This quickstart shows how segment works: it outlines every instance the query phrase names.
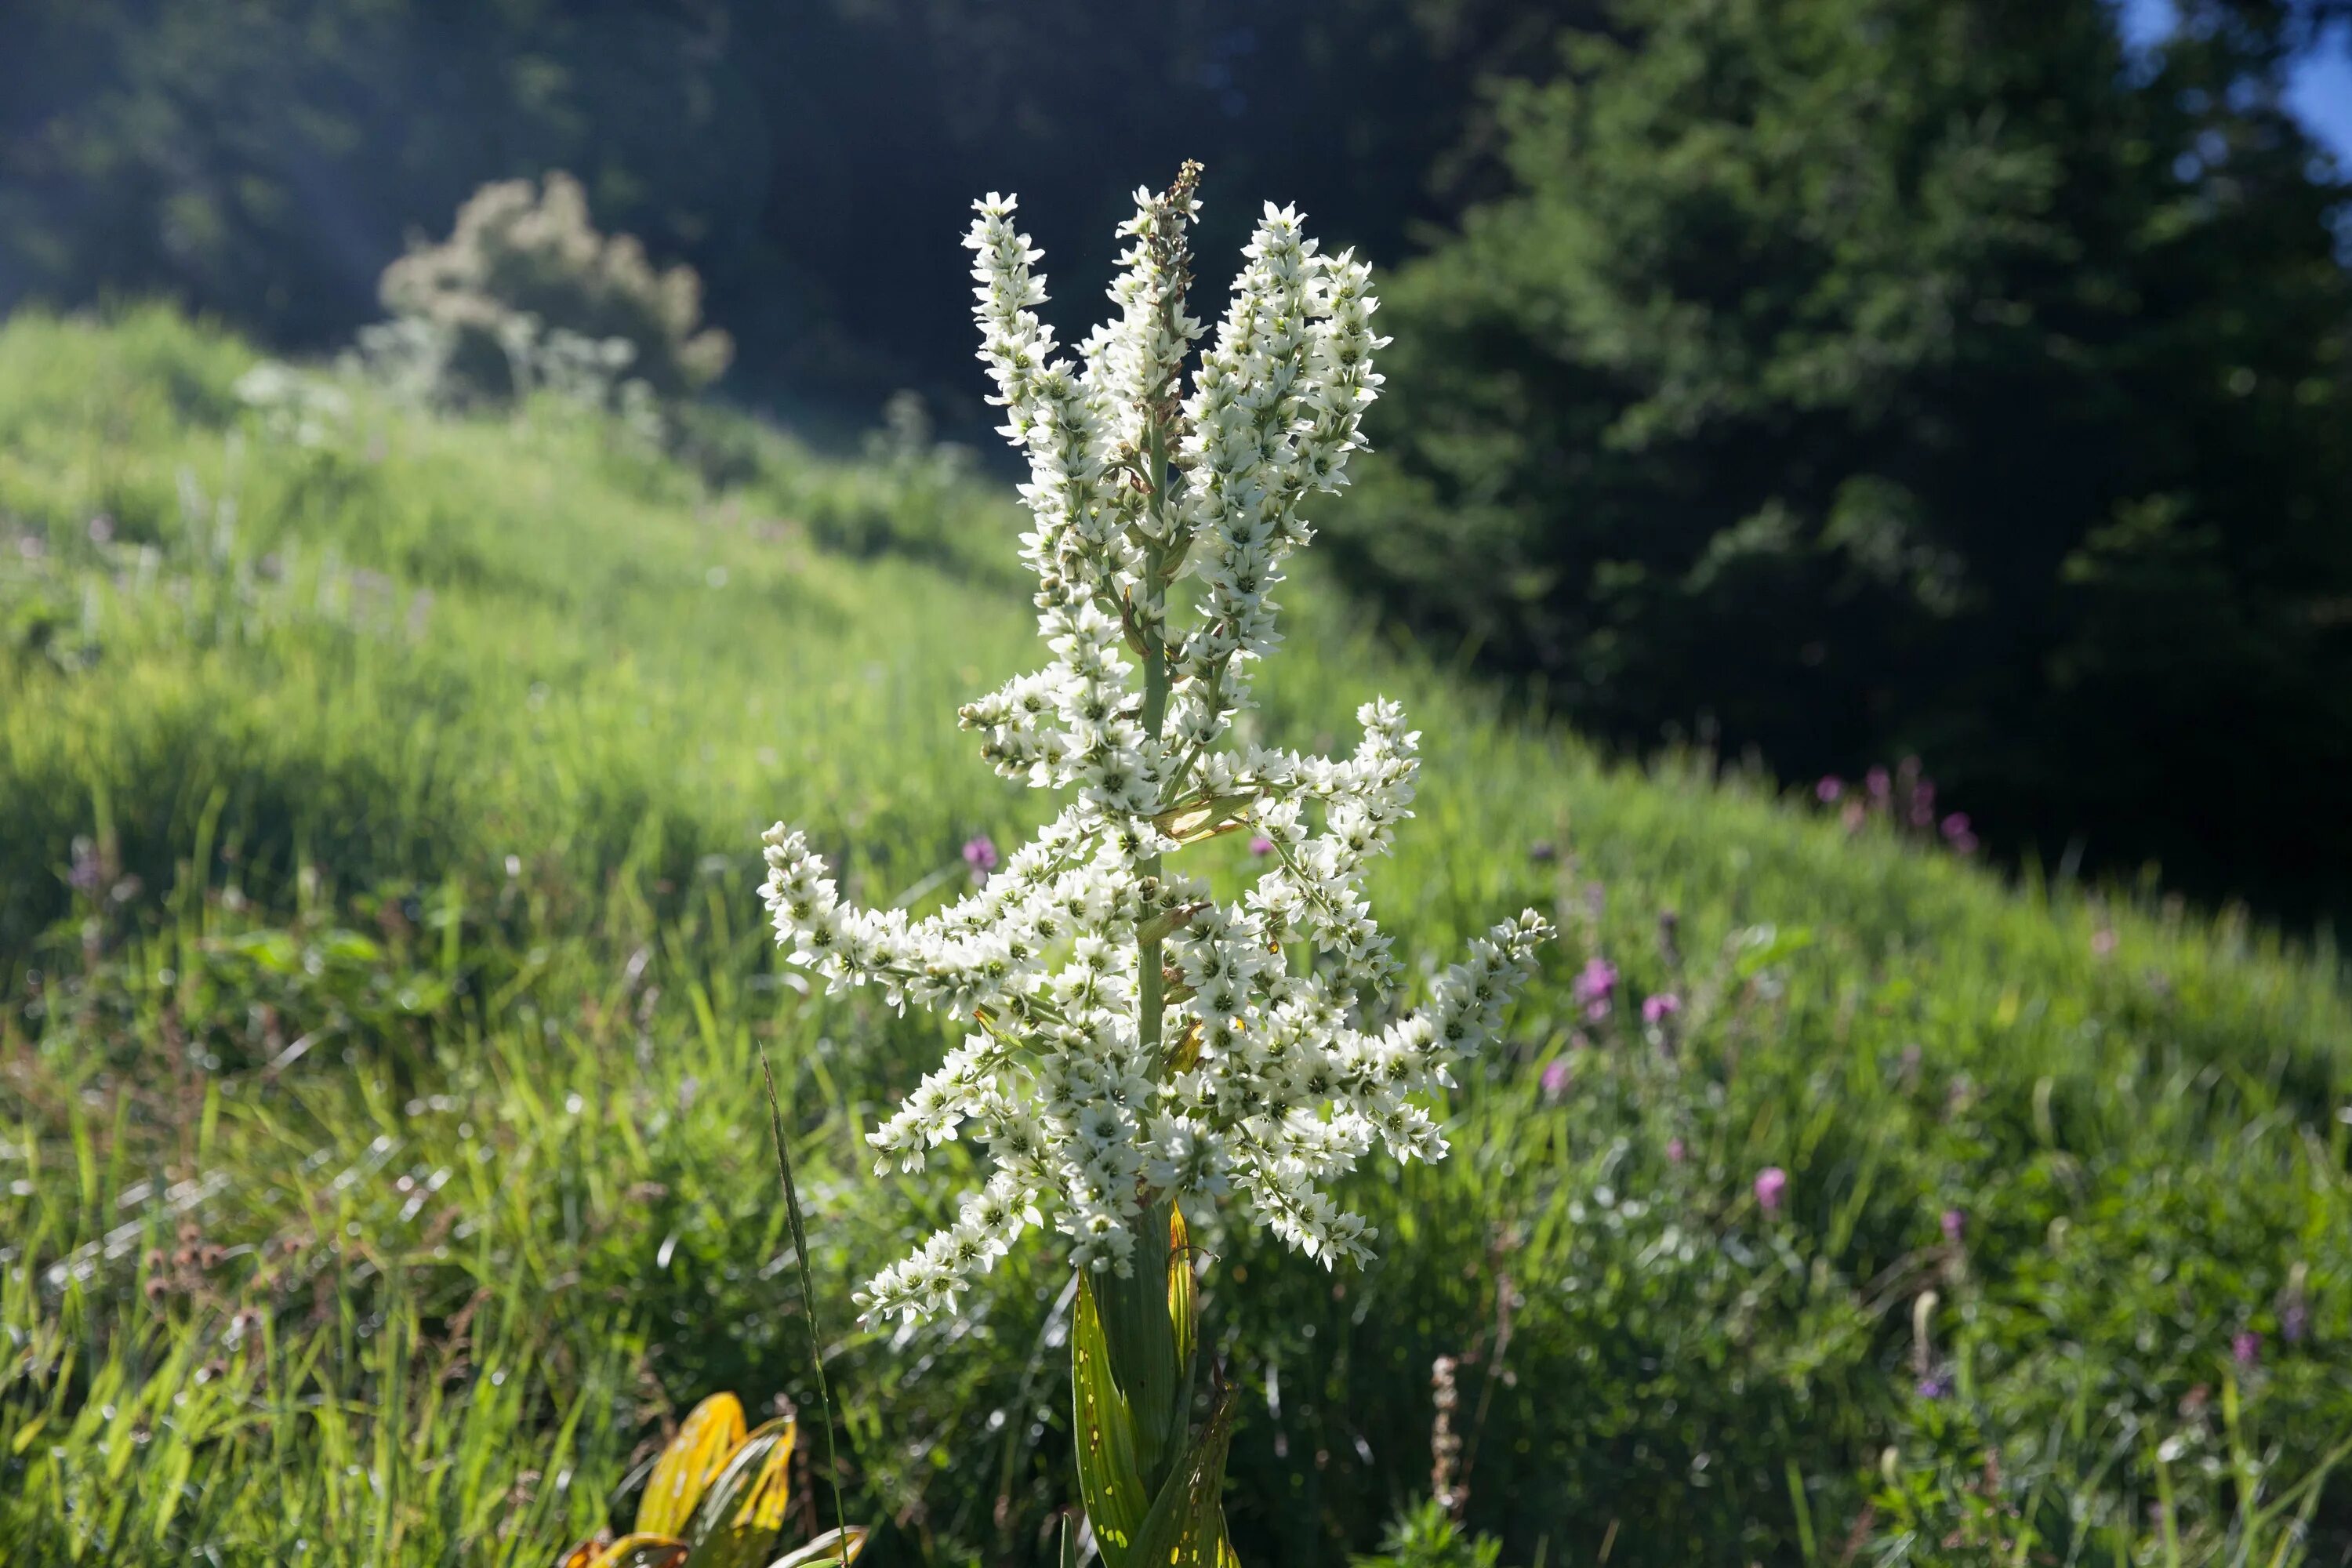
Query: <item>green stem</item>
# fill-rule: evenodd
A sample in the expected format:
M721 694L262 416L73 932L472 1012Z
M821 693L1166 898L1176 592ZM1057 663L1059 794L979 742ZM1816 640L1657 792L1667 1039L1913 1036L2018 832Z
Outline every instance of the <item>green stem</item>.
M789 1155L776 1089L764 1048L759 1054L772 1115L772 1126L787 1205L787 1215L793 1244L804 1312L809 1324L812 1365L824 1429L826 1474L830 1482L836 1521L836 1541L842 1564L848 1563L848 1539L833 1434L833 1415L823 1362L824 1342L815 1310L805 1229Z
M1150 752L1158 752L1164 729L1170 685L1165 649L1164 594L1160 551L1148 550L1142 586L1146 596L1141 619L1144 646L1145 689L1141 719ZM1146 935L1139 942L1140 1008L1138 1031L1146 1060L1158 1057L1164 1004L1160 937ZM1146 450L1150 494L1149 505L1156 524L1164 523L1167 435L1156 417L1147 426ZM1146 880L1155 885L1160 874L1160 858L1154 854L1142 867Z

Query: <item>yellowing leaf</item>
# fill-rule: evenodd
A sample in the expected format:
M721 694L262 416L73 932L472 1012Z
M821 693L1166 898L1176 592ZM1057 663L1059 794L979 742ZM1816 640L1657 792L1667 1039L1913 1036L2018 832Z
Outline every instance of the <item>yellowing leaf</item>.
M1191 807L1164 813L1154 819L1155 825L1181 845L1188 845L1242 827L1245 819L1233 815L1236 809L1246 805L1257 798L1253 792L1213 797Z
M1202 1027L1196 1017L1188 1026L1169 1051L1169 1067L1173 1071L1188 1070L1198 1063L1202 1043Z
M588 1538L577 1543L558 1559L556 1568L590 1568L603 1553L610 1542L600 1536Z
M1193 1270L1188 1228L1180 1209L1171 1203L1170 1212L1170 1242L1168 1291L1168 1306L1174 1336L1178 1363L1189 1394L1189 1377L1195 1349L1197 1328L1197 1280Z
M796 1441L796 1424L788 1419L782 1422L780 1436L747 1489L732 1522L740 1529L747 1525L776 1530L782 1528L790 1499L790 1465Z
M1092 1282L1082 1270L1072 1342L1076 1458L1081 1498L1107 1568L1125 1568L1137 1530L1148 1510L1129 1403L1117 1385Z
M685 1568L765 1568L782 1531L789 1500L790 1463L796 1435L795 1423L780 1418L763 1425L734 1450L719 1474L709 1483L687 1535L690 1551Z
M1220 1402L1209 1422L1169 1479L1138 1530L1128 1562L1140 1568L1223 1568L1235 1562L1225 1534L1221 1495L1232 1426L1231 1398Z
M741 1404L732 1393L721 1393L709 1397L695 1407L662 1455L647 1484L635 1523L637 1532L675 1537L682 1534L709 1479L746 1437L746 1424Z
M672 1537L646 1532L634 1532L616 1541L593 1561L591 1568L676 1568L683 1562L687 1552L686 1542Z

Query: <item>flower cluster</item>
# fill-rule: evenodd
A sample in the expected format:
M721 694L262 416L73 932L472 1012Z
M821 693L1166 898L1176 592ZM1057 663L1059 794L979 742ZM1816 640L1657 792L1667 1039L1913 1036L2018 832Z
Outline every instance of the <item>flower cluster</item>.
M1290 209L1265 209L1224 317L1184 392L1184 366L1203 327L1185 312L1193 167L1163 195L1140 192L1111 297L1119 312L1066 359L1034 310L1046 297L1009 197L975 204L976 315L1009 437L1031 464L1023 494L1036 524L1022 540L1051 661L963 710L1001 774L1076 795L1057 818L960 900L927 918L849 907L804 837L780 825L767 835L765 896L781 945L837 988L870 984L894 1005L940 1009L972 1029L870 1139L880 1169L917 1170L939 1144L967 1137L985 1147L993 1172L948 1226L859 1294L867 1317L950 1312L971 1278L1050 1215L1081 1266L1128 1274L1148 1206L1233 1193L1256 1220L1325 1263L1365 1257L1375 1233L1325 1190L1378 1145L1398 1159L1436 1159L1445 1142L1416 1096L1449 1081L1449 1067L1486 1042L1550 930L1534 910L1500 924L1433 982L1421 1007L1399 1011L1399 965L1361 891L1362 872L1411 812L1418 740L1393 702L1365 703L1353 754L1329 759L1233 742L1232 721L1249 705L1248 667L1272 650L1283 560L1311 537L1300 502L1339 484L1376 390L1368 271L1349 256L1324 257ZM1230 902L1162 863L1185 845L1235 831L1250 836L1257 874Z
M1836 808L1845 828L1853 833L1873 819L1885 820L1900 832L1925 838L1937 836L1958 854L1971 855L1980 847L1969 815L1956 812L1938 816L1936 784L1923 773L1918 757L1906 757L1892 773L1882 765L1870 768L1857 789L1835 774L1824 774L1815 785L1814 797L1823 806Z

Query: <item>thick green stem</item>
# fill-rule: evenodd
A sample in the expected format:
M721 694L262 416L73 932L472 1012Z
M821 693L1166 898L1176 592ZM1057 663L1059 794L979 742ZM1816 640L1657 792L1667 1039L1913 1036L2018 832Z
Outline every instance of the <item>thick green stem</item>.
M1189 1253L1170 1196L1145 1193L1129 1274L1096 1274L1102 1342L1110 1372L1127 1406L1136 1461L1146 1498L1156 1498L1186 1458L1194 1344L1194 1305ZM1169 495L1177 406L1173 387L1155 389L1148 398L1140 458L1148 521L1140 531L1144 560L1129 611L1123 617L1145 668L1140 719L1145 751L1159 770L1160 806L1173 801L1179 786L1165 740L1171 684L1165 619L1167 586L1185 550ZM1161 966L1167 921L1148 918L1137 936L1139 1055L1167 1070L1161 1047L1168 991ZM1181 324L1184 268L1181 247L1168 260L1174 282L1160 303L1171 332ZM1171 212L1181 213L1198 169L1189 163L1171 192ZM1145 888L1156 896L1163 871L1156 853L1139 867ZM1080 1420L1088 1407L1080 1396Z
M1170 684L1166 654L1164 617L1165 602L1160 554L1157 548L1148 551L1142 586L1146 599L1139 616L1144 645L1145 689L1141 717L1149 753L1159 752L1164 729ZM1147 934L1139 941L1139 1037L1145 1059L1155 1059L1160 1052L1164 998L1160 954L1161 938ZM1164 536L1167 433L1156 418L1147 427L1146 450L1150 492L1149 503L1157 532ZM1160 871L1160 857L1153 855L1142 867L1148 885L1156 887Z

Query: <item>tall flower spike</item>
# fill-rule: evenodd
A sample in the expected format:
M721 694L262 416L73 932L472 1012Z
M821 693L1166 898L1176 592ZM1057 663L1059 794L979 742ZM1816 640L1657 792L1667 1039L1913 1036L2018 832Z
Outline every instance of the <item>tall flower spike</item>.
M1398 1160L1437 1159L1446 1145L1422 1097L1488 1041L1551 931L1533 910L1495 927L1409 1011L1398 1005L1399 964L1362 892L1362 873L1412 813L1419 739L1395 703L1375 700L1358 710L1362 739L1345 759L1222 743L1248 700L1247 667L1275 649L1273 590L1288 554L1312 540L1302 503L1340 484L1378 386L1369 269L1348 255L1324 257L1293 209L1266 206L1217 331L1186 389L1184 364L1203 329L1188 312L1195 165L1164 193L1139 192L1110 296L1119 311L1066 360L1037 312L1047 293L1009 196L974 204L975 315L1008 437L1031 465L1021 492L1036 525L1022 541L1049 660L962 710L1000 774L1076 795L1056 819L962 898L926 918L851 908L804 836L779 825L767 835L765 898L780 946L836 989L859 984L971 1023L971 1032L868 1138L879 1171L916 1171L939 1144L970 1136L993 1169L946 1227L871 1280L858 1298L868 1318L941 1314L1031 1226L1055 1224L1080 1268L1129 1274L1144 1215L1178 1198L1235 1195L1254 1219L1325 1264L1368 1257L1376 1233L1326 1190L1377 1147ZM1258 871L1239 898L1225 901L1164 863L1187 845L1233 831L1252 835ZM1186 571L1202 581L1190 611L1172 614L1166 591Z

